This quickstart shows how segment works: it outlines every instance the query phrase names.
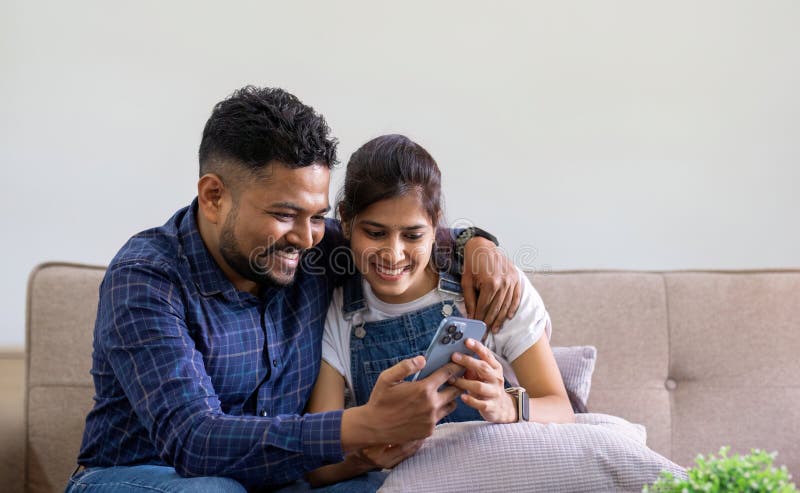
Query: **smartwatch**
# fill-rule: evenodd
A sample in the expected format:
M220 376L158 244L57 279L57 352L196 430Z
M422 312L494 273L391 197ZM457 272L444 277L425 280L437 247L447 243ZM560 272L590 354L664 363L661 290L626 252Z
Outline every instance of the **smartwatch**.
M499 246L499 242L495 236L477 227L468 227L463 230L456 236L455 243L455 255L463 268L464 250L467 242L474 237L481 237L490 240L497 246Z
M505 389L508 394L512 395L516 402L518 422L527 422L530 418L530 401L526 389L522 387L513 387Z

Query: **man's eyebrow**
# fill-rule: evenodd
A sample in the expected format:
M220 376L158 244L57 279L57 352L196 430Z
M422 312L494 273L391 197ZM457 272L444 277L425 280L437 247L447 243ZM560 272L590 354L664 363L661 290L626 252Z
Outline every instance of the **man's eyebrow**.
M303 212L306 210L298 205L294 203L290 202L278 202L270 204L269 208L276 208L289 209L293 210L297 212ZM329 205L319 211L315 214L327 214L331 210L331 206Z
M378 228L389 229L387 226L377 222L368 220L362 220L358 223L372 226ZM422 224L415 225L407 226L400 228L403 230L416 230L423 229L428 225Z

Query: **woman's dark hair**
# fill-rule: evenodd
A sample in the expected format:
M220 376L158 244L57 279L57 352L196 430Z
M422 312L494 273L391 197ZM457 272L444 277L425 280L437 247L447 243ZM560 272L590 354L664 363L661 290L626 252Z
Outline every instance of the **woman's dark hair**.
M358 214L376 202L387 199L404 196L410 193L417 193L425 210L434 226L438 224L441 214L441 173L435 161L423 147L403 135L391 134L377 137L367 142L352 154L348 163L343 188L339 195L337 210L343 222L352 221Z
M276 160L291 168L297 168L319 163L332 167L336 164L336 154L337 140L329 136L330 130L323 116L316 113L313 108L303 104L297 97L279 88L263 88L247 86L235 91L231 96L216 104L205 126L199 151L200 176L210 172L217 172L223 161L233 161L251 171L257 172L263 169L271 162Z

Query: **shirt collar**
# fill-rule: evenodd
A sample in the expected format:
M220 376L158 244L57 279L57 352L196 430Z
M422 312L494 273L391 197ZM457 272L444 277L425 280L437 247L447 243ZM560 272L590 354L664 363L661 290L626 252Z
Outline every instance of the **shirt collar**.
M197 223L196 215L198 211L198 201L196 197L192 202L179 226L180 243L183 247L183 253L189 264L192 279L201 294L207 297L222 293L227 298L233 300L239 300L238 291L225 275L206 247L201 237Z
M201 294L207 297L221 294L227 299L234 301L240 301L264 299L273 300L283 293L284 289L270 286L262 287L260 297L238 290L226 276L203 242L197 223L198 199L194 198L179 226L180 241L183 246L183 253L189 263L192 279Z

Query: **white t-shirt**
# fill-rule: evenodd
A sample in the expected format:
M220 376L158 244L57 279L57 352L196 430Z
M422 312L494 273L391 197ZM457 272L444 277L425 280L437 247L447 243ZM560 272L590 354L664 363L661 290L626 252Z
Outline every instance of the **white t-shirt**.
M521 280L521 297L519 307L514 317L503 325L500 331L487 339L486 344L496 355L504 367L504 376L514 384L516 379L511 371L510 364L539 340L544 332L549 339L551 332L551 322L541 297L521 270L517 269ZM342 315L343 295L343 287L335 290L327 313L322 343L322 358L342 375L346 380L347 387L352 389L350 339L353 320L345 320ZM406 313L419 310L444 301L455 300L460 313L466 314L462 298L456 295L434 289L416 300L406 303L396 304L387 303L377 298L368 282L362 279L362 283L366 308L355 316L366 322L374 322L401 316Z

